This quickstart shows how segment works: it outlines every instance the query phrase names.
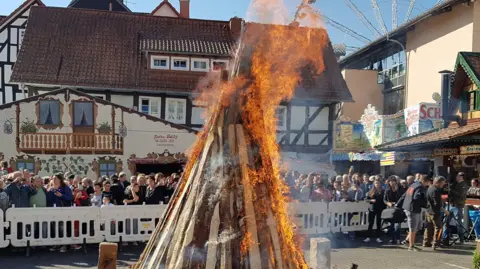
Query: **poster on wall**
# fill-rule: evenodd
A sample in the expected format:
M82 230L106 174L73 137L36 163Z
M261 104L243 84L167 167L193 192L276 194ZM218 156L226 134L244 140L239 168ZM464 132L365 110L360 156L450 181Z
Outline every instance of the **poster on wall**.
M420 103L420 104L404 109L405 123L407 127L408 136L411 136L426 132L435 129L441 128L443 122L441 112L441 105L436 103Z
M383 124L382 128L383 136L382 142L385 143L389 142L394 141L407 136L407 129L405 123L405 119L404 114L402 111L398 113L393 115L383 116Z
M364 133L363 125L359 123L350 121L348 118L342 117L335 125L335 129L334 150L341 151L352 151L360 150L369 149L369 143Z

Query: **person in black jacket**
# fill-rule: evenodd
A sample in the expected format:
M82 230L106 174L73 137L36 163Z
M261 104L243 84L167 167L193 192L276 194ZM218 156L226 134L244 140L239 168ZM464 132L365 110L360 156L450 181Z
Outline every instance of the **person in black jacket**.
M407 223L409 230L407 238L409 243L408 251L416 251L421 250L414 246L416 233L421 229L422 225L422 221L421 212L422 208L426 208L427 202L425 193L425 189L428 185L429 181L427 177L421 177L419 181L412 184L407 190L398 202L404 210L407 217Z
M384 202L389 208L393 208L397 203L401 196L400 190L395 176L393 176L389 178L389 187L385 192L384 198ZM388 242L391 244L400 243L400 223L396 222L392 223L391 222L389 229L389 233L392 237L392 239Z
M121 205L123 204L124 196L124 190L119 180L117 175L113 175L111 178L111 179L113 183L111 186L112 198L112 203L116 205Z
M164 203L165 195L164 189L165 191L166 189L156 185L155 180L153 176L147 176L147 185L145 196L145 202L147 205L150 204L156 204L156 205L160 204L160 202Z
M445 215L448 215L448 211L443 208L443 202L441 197L442 193L442 189L446 183L446 179L440 176L436 177L432 185L428 188L426 196L427 198L427 211L425 215L427 222L427 227L424 233L423 247L432 247L434 251L438 245L440 241L442 229L442 217L441 212L443 211Z
M376 217L376 225L377 237L376 242L380 243L384 242L380 239L381 231L381 212L385 209L384 196L385 191L382 187L381 181L377 180L374 183L374 185L368 193L365 200L372 205L368 215L369 223L368 232L369 236L373 235L373 226ZM371 237L367 237L364 241L366 243L370 242L370 238Z

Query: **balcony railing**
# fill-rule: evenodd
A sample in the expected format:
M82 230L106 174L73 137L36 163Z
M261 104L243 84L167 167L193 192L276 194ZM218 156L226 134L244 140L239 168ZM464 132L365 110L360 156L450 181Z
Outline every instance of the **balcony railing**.
M26 152L40 152L71 153L102 153L123 154L123 138L118 135L106 134L82 133L21 133L19 136L19 150Z

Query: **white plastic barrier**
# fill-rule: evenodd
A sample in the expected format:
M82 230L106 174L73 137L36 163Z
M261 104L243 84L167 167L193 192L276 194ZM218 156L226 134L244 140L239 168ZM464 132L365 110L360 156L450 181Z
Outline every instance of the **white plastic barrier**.
M6 235L7 222L4 222L4 213L1 208L0 211L0 248L4 248L8 246L9 244L9 240L7 240Z
M99 243L104 241L104 235L100 228L100 209L95 207L57 207L52 208L9 208L6 212L6 221L10 222L10 233L7 237L13 246L18 247L33 246L66 245L88 243Z
M310 203L298 203L290 204L290 214L294 214L294 219L300 234L321 234L330 232L329 217L327 207L327 203L321 202L312 202Z
M101 209L101 216L102 220L105 224L105 239L109 242L115 242L148 241L163 213L166 208L166 205L133 205L129 206L119 206L105 207Z
M328 204L328 209L330 216L330 222L331 232L343 232L360 231L368 229L368 215L369 203L363 202L332 202Z

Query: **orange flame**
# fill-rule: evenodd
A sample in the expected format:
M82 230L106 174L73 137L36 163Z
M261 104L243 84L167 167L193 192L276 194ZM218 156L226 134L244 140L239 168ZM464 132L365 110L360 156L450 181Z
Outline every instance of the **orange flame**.
M245 89L242 93L246 103L242 106L242 117L246 130L251 136L249 143L259 145L259 153L262 163L261 168L249 172L250 185L254 188L259 183L264 184L267 188L269 207L276 221L281 243L282 258L297 268L308 268L294 230L294 226L287 212L288 198L283 194L288 193L288 188L285 183L280 177L279 167L280 157L276 133L276 109L282 102L290 100L298 87L308 87L308 83L315 79L325 68L323 58L323 50L329 41L325 28L312 28L322 25L319 13L304 2L301 10L297 14L296 20L310 27L300 27L295 24L288 26L282 25L247 23L241 41L244 56L249 64L246 72L242 72L230 81L215 85L215 79L206 82L211 86L199 98L210 103L207 116L214 121L216 115L232 101L234 93L238 93L238 89ZM208 129L213 123L209 122L197 141L191 153L190 159L196 161L204 146ZM251 242L251 234L246 233L241 244L241 252L245 254ZM188 177L194 162L190 161L183 176ZM264 2L277 2L281 0L260 0ZM245 55L248 50L251 54ZM257 212L264 215L266 212ZM214 90L218 88L220 92Z

